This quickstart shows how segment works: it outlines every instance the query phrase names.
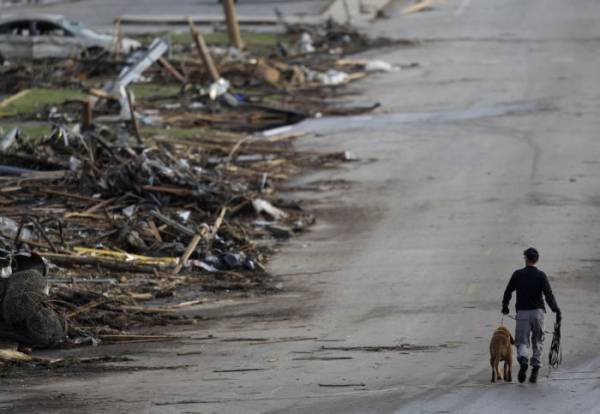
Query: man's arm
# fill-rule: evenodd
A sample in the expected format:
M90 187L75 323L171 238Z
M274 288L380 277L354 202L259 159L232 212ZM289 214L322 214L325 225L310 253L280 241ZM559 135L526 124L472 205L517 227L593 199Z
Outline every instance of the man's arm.
M504 293L502 304L502 313L507 314L509 313L509 307L508 307L511 299L512 293L516 288L516 271L511 277L507 286Z
M544 273L542 280L542 290L544 294L547 303L553 312L559 314L561 313L560 309L557 304L556 300L554 296L548 279Z

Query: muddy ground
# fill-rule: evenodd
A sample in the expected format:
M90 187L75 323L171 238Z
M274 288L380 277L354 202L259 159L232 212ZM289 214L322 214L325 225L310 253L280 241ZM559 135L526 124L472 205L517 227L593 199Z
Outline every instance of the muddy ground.
M280 294L193 308L208 319L191 330L177 332L182 338L173 342L123 347L111 346L71 351L76 353L129 356L133 361L107 364L130 369L46 375L3 380L0 405L5 412L276 413L470 413L493 412L599 413L600 393L598 278L600 144L597 140L600 91L597 80L600 4L591 0L568 3L556 0L476 2L451 0L432 11L408 17L401 14L402 1L390 11L392 17L371 27L372 32L422 38L422 45L411 49L375 51L366 55L400 63L418 60L420 68L375 77L358 86L356 100L381 100L385 112L412 116L363 117L363 124L344 123L300 142L301 147L351 149L364 161L339 170L305 177L295 185L331 185L328 191L296 193L310 199L319 221L312 232L289 243L271 264L271 271L279 276L284 289ZM547 378L545 368L539 384L489 384L488 337L500 322L500 300L509 276L521 263L520 251L533 244L541 251L540 267L548 273L563 313L564 364ZM547 330L551 330L553 315L547 315Z

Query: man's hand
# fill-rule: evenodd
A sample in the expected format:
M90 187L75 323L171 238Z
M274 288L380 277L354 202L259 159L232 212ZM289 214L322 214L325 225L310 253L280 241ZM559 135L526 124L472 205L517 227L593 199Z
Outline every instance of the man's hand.
M508 315L509 313L509 308L507 307L503 307L501 312L503 313L501 314Z

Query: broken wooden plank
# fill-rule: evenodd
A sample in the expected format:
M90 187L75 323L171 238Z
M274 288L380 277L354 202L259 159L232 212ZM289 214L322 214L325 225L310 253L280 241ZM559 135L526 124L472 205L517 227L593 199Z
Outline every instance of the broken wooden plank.
M18 100L24 97L30 93L32 91L29 89L25 89L18 92L17 93L6 98L0 102L0 109L4 108L8 106Z
M68 318L72 318L78 315L82 314L99 306L105 303L106 303L106 299L103 299L99 300L93 301L85 305L80 306L76 309L72 311L67 313L65 316Z
M85 266L85 265L102 267L108 269L121 272L144 273L153 274L153 272L157 267L164 270L168 270L171 266L162 265L156 264L152 265L131 263L97 257L75 256L55 253L39 252L40 255L53 263L60 266Z
M149 214L153 217L157 219L179 231L188 236L192 237L196 235L195 231L177 222L162 214L156 210L152 210Z
M177 275L181 270L185 264L189 259L191 255L195 250L199 243L204 237L202 234L195 234L181 257L173 272L174 275Z
M402 12L405 16L406 15L430 9L437 1L435 0L423 0L408 6L403 9Z
M158 61L163 68L177 80L183 84L187 83L187 81L185 77L165 58L161 56L158 60Z

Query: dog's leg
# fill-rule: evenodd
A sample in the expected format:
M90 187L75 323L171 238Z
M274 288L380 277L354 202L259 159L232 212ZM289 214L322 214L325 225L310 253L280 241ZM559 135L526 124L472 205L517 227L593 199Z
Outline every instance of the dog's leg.
M495 362L495 364L497 380L501 381L503 379L501 374L499 364L500 366L500 358L498 357Z
M509 366L507 361L505 359L504 364L503 371L504 377L504 381L508 382L510 381Z
M507 357L506 361L505 362L507 369L508 374L508 378L507 380L508 382L512 382L512 351Z
M492 376L491 381L493 384L496 380L496 373L495 362L493 357L490 357L490 363L492 371Z

